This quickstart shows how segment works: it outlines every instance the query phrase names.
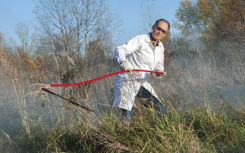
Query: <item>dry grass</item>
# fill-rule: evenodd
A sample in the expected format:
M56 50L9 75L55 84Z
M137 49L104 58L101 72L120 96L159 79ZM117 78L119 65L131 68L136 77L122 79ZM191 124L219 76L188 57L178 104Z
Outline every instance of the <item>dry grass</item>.
M167 76L159 80L151 78L151 82L170 113L162 119L157 118L154 114L143 111L135 117L134 121L131 125L120 122L120 113L111 109L115 77L102 80L88 86L50 89L81 104L92 108L97 111L96 114L88 114L88 112L60 100L41 91L39 87L51 83L67 83L87 80L113 72L118 69L109 61L95 66L94 71L82 70L76 65L77 61L66 55L57 56L52 55L38 56L34 58L23 52L10 53L6 48L0 47L0 57L1 85L4 90L0 97L0 112L6 125L1 124L2 133L0 143L1 151L6 152L100 152L228 152L232 151L239 152L244 151L244 101L245 63L240 54L230 53L230 61L222 61L214 55L205 55L203 50L194 48L194 52L180 53L166 66ZM12 134L11 128L22 126L22 130L15 128L15 134ZM19 122L12 123L13 119L18 119ZM233 106L239 105L240 109ZM205 107L195 107L200 105Z

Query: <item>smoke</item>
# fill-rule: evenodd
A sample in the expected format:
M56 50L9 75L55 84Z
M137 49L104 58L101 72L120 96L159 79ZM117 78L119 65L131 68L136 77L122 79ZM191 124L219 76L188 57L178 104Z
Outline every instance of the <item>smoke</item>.
M62 60L57 59L56 63L52 56L43 57L42 60L30 62L24 60L27 67L25 71L20 71L18 60L8 60L15 55L10 54L5 60L1 60L0 90L0 113L1 117L0 122L1 136L6 136L6 132L11 138L19 134L20 129L31 130L31 126L38 123L42 123L49 125L72 126L72 118L81 123L86 117L86 115L92 115L85 111L79 109L58 98L43 92L37 83L66 83L83 81L88 80L118 71L118 64L111 59L106 58L103 62L97 62L90 67L89 71L83 72L79 74L78 67L72 59L66 57ZM165 104L169 103L176 108L188 107L191 105L202 105L206 104L214 106L217 105L221 106L225 103L239 106L244 105L245 97L245 88L244 84L245 80L245 70L244 49L241 47L226 47L226 42L220 42L214 50L208 49L198 38L195 41L187 40L180 45L178 38L174 38L172 44L176 44L169 49L176 52L175 56L165 64L165 69L167 75L160 79L152 76L149 81L159 96ZM51 89L56 93L58 93L79 103L100 112L107 110L112 110L115 82L116 76L98 81L86 87L62 88ZM36 62L40 62L33 66Z
M241 47L226 48L228 42L219 42L219 45L215 46L213 51L209 49L199 40L195 40L190 42L189 42L187 46L177 52L177 56L173 58L170 62L165 68L166 72L168 72L168 76L159 81L152 79L152 81L155 85L159 94L159 95L163 97L165 101L170 101L175 107L181 107L192 104L196 105L200 105L207 104L213 106L217 104L221 105L221 106L225 103L227 103L238 106L244 105L245 98L244 91L245 93L245 88L244 84L245 80L244 75L245 77L244 65L245 67L244 56L244 49Z

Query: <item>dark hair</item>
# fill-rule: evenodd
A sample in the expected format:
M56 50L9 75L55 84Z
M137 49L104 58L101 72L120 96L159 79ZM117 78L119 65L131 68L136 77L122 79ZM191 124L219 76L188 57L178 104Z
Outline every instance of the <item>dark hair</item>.
M168 32L170 29L170 25L168 21L164 19L158 19L155 23L155 25L158 25L159 22L162 21L166 22L168 25Z

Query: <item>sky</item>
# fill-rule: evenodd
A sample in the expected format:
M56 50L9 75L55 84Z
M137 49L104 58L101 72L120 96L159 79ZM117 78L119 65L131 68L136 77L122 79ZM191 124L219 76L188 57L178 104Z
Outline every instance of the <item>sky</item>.
M120 31L123 31L123 34L117 42L117 44L121 44L127 42L131 38L136 35L144 33L143 28L144 27L143 23L145 16L146 11L147 13L147 8L150 8L151 15L152 13L154 22L158 19L161 18L167 19L172 26L174 20L176 20L175 16L176 12L179 7L181 0L108 0L108 3L112 12L114 11L117 12L123 23L119 28ZM34 26L35 21L35 17L33 13L34 8L35 0L0 0L0 31L4 36L4 38L11 38L18 42L18 38L16 34L16 28L19 23L27 23L30 27ZM171 26L171 33L179 32Z

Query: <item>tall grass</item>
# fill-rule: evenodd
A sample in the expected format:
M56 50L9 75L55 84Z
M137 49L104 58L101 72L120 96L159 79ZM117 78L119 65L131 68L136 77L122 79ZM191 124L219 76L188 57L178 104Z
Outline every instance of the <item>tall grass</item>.
M114 115L110 115L106 113L96 122L86 122L63 129L58 126L54 127L47 126L40 122L33 124L32 131L32 137L30 138L26 131L22 130L22 132L10 142L6 138L2 138L2 151L5 152L61 152L163 152L245 152L245 130L244 123L245 111L231 107L225 111L221 108L219 112L214 112L211 108L202 106L204 107L197 107L190 110L179 113L173 108L170 111L164 118L159 118L155 116L153 110L135 117L133 122L129 123L120 121L120 119ZM232 112L233 116L228 116L227 112Z

